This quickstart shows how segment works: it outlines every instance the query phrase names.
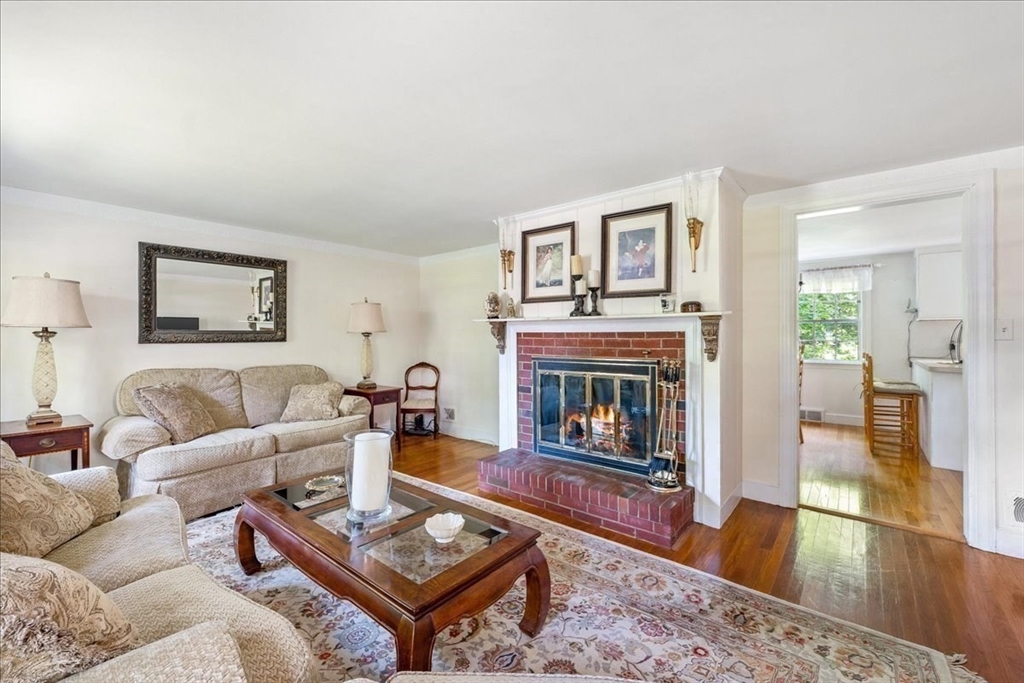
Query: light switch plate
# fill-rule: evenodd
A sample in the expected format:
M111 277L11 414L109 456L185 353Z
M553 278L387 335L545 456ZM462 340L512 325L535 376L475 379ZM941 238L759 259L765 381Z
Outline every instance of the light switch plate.
M1001 340L1010 341L1014 339L1013 319L995 319L995 340Z

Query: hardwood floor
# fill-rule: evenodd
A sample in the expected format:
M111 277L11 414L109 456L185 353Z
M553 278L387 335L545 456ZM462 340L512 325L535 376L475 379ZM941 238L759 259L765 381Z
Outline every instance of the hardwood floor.
M861 427L804 423L804 442L800 449L799 501L800 506L960 541L964 541L962 508L963 492L962 473L932 467L923 456L917 458L892 455L871 456Z
M969 667L993 683L1017 683L1024 680L1024 561L975 550L963 543L808 510L794 510L743 500L721 530L693 524L674 549L665 549L604 530L595 530L582 523L556 514L480 492L476 485L476 461L497 451L491 446L442 436L437 439L410 437L403 441L403 451L395 456L396 470L516 507L721 577L762 592L947 653L966 653Z

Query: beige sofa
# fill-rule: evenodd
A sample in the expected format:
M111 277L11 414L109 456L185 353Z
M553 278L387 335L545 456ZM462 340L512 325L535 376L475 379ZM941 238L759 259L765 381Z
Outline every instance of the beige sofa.
M163 495L145 495L122 501L117 518L95 525L52 550L44 558L84 575L113 601L139 632L143 645L63 680L75 683L107 683L111 681L167 683L309 683L317 680L317 669L307 642L286 618L218 584L197 567L189 564L184 521L176 501ZM117 500L117 480L111 468L98 467L53 475L53 479L86 498L95 510L106 510L107 501ZM2 457L15 458L6 443ZM11 521L0 520L0 531Z
M160 492L177 500L187 521L238 503L243 492L287 480L343 468L347 451L344 434L369 427L370 403L361 397L346 396L340 401L338 418L322 421L279 423L293 386L300 384L319 384L329 380L326 371L313 365L256 366L239 371L220 369L148 369L133 373L121 382L116 399L119 415L103 425L99 434L99 450L107 457L119 461L118 473L124 498ZM134 389L163 383L181 383L191 388L213 419L219 431L181 444L172 444L169 432L143 416L132 394Z

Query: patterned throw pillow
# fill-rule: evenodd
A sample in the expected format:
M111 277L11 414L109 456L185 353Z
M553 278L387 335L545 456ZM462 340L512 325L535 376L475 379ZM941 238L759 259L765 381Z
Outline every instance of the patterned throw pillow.
M89 528L95 516L94 510L86 499L49 477L30 468L16 459L4 457L0 459L0 551L35 557L41 557Z
M52 682L127 652L140 644L136 630L113 601L85 577L61 565L46 560L5 553L0 555L0 636L4 646L0 650L0 680Z
M133 393L136 403L144 415L168 431L174 444L186 443L200 437L217 431L216 424L211 416L188 386L175 383L136 388Z
M333 419L339 417L338 408L344 393L344 387L338 382L326 382L318 385L306 385L300 384L292 387L288 403L280 420L283 423L288 422L311 421Z

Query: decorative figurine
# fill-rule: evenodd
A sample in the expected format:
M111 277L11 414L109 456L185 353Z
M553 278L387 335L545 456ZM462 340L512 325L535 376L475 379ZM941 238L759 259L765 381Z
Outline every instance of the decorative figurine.
M495 319L499 317L501 309L500 300L498 294L492 291L487 294L484 308L487 319Z
M509 296L506 306L506 318L517 318L517 313L516 304L513 298Z

